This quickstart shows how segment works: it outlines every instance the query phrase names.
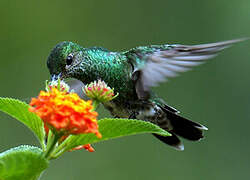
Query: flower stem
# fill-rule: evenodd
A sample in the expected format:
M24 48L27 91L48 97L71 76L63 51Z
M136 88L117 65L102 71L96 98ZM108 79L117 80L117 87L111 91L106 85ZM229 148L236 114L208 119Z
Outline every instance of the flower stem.
M55 159L62 155L62 154L66 152L66 151L67 150L63 149L60 151L55 152L57 153L53 153L50 159Z
M95 111L98 107L100 103L101 102L97 100L93 100L93 111Z
M50 157L51 152L52 152L55 147L56 144L58 140L61 136L57 135L52 135L51 138L48 139L47 149L45 153L44 154L45 158L49 159Z
M55 159L56 158L63 154L65 151L66 153L65 148L66 146L67 148L67 145L71 138L71 135L68 137L60 144L59 145L51 155L51 158Z

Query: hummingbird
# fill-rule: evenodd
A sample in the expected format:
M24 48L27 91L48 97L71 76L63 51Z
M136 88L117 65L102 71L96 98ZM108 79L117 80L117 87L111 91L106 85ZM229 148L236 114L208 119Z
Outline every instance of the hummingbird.
M245 40L246 39L237 39L213 43L196 45L167 44L159 45L139 46L125 51L117 52L113 52L101 47L94 47L86 48L74 42L66 41L57 44L51 51L47 60L47 64L52 80L73 78L79 80L84 84L88 84L96 80L101 80L105 82L120 95L111 101L102 104L115 118L128 118L141 120L150 122L157 125L172 134L172 136L162 136L153 134L156 138L178 150L184 150L184 146L179 137L193 141L198 141L203 138L203 130L207 130L207 127L198 123L187 119L181 116L178 110L170 106L161 98L156 95L151 89L156 86L172 77L176 77L179 73L187 71L193 67L204 63L205 61L214 57L220 52L235 43Z

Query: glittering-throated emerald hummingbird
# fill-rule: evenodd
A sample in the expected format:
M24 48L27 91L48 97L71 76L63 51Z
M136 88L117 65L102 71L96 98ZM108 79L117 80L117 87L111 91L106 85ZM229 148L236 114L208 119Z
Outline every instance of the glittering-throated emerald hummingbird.
M169 106L164 101L151 91L151 87L155 86L171 77L175 77L178 73L187 71L193 67L201 64L206 60L214 57L222 50L231 46L232 44L244 40L242 39L233 40L208 44L194 45L159 45L141 46L122 52L112 52L100 47L85 48L73 42L62 42L56 45L48 57L47 64L50 73L53 78L75 78L87 84L99 79L104 81L120 95L110 102L104 103L104 107L109 110L112 115L116 117L137 119L151 122L170 132L172 136L165 137L153 134L163 142L179 150L183 150L184 146L178 137L179 136L192 141L200 140L203 136L202 131L208 129L200 124L181 117L176 109Z

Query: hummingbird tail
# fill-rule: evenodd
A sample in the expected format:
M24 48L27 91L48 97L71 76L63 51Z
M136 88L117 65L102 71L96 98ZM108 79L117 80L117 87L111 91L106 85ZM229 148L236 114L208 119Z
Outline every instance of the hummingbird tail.
M153 134L156 137L163 142L174 147L175 148L179 150L184 150L184 146L177 136L177 135L189 140L193 141L197 141L203 138L203 130L207 130L209 129L199 123L193 122L191 121L178 115L176 112L169 111L167 108L163 108L163 109L166 114L167 118L170 121L165 123L170 123L171 128L172 129L168 131L173 135L171 136L165 137ZM164 123L162 126L163 130L164 128Z
M184 150L184 146L183 144L177 136L173 133L172 134L171 132L172 136L162 136L155 134L153 134L155 137L164 143L171 146L177 150L183 151Z
M208 128L198 123L191 121L176 114L171 112L167 112L167 117L170 121L171 124L173 128L171 131L172 132L186 139L193 141L197 141L203 138L203 130L208 130Z

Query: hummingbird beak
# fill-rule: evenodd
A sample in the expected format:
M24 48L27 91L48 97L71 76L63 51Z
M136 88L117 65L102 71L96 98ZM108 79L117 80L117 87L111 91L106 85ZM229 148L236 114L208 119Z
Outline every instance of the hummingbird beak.
M57 81L58 79L62 79L62 74L60 73L56 75L56 74L51 75L51 81Z

